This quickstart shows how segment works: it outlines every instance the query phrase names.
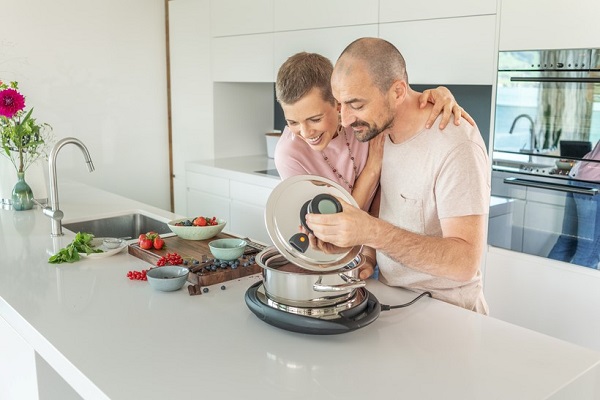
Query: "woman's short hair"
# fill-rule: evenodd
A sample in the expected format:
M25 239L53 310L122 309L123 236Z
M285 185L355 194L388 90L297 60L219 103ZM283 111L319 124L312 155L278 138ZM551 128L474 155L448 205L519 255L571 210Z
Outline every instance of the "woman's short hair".
M314 53L301 52L290 57L283 63L278 72L276 83L276 98L280 103L289 104L294 104L314 88L318 88L322 95L323 100L333 105L335 104L335 99L332 93L331 86L331 78L333 66L330 60L321 55Z

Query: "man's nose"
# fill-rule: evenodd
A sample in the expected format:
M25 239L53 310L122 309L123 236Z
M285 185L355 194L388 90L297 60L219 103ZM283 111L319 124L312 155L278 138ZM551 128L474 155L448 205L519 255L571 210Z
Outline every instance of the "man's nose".
M341 122L342 126L346 127L351 125L353 123L355 119L352 113L352 110L346 105L341 104L341 110L340 108Z

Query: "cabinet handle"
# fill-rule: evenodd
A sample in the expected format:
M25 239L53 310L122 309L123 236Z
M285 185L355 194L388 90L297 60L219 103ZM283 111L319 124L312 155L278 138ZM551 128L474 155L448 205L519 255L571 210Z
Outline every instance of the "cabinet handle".
M578 83L600 83L600 78L594 77L563 77L557 76L551 77L510 77L511 82L563 82Z
M582 194L589 195L593 196L598 194L598 190L597 188L578 186L574 186L562 184L555 183L543 182L512 177L504 178L504 183L509 184L521 186L532 187L543 189L560 191L565 192Z

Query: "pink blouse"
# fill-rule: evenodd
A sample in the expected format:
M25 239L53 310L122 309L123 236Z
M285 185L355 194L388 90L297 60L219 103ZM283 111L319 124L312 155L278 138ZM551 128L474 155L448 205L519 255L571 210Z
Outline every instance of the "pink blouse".
M353 157L359 175L365 166L368 155L368 143L363 143L357 140L351 128L347 128L345 137L341 134L334 138L322 152L315 151L303 140L297 137L286 127L275 149L274 159L279 175L283 179L298 175L316 175L333 180L350 192L352 191L348 184L354 185L357 178L351 158ZM330 166L323 156L328 158Z

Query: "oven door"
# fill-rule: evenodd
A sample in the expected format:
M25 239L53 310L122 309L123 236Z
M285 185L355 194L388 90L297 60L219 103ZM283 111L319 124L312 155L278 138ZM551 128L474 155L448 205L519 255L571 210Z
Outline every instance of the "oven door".
M569 179L533 176L529 174L501 171L492 171L492 191L493 199L503 199L505 212L494 212L493 205L490 212L488 243L494 246L538 256L550 258L585 267L597 269L600 257L600 184Z
M600 52L596 49L579 49L575 50L556 50L505 52L499 53L499 66L495 115L494 150L499 151L520 154L561 156L579 158L589 151L589 146L600 138ZM577 152L578 143L584 146ZM565 149L561 155L561 146Z

